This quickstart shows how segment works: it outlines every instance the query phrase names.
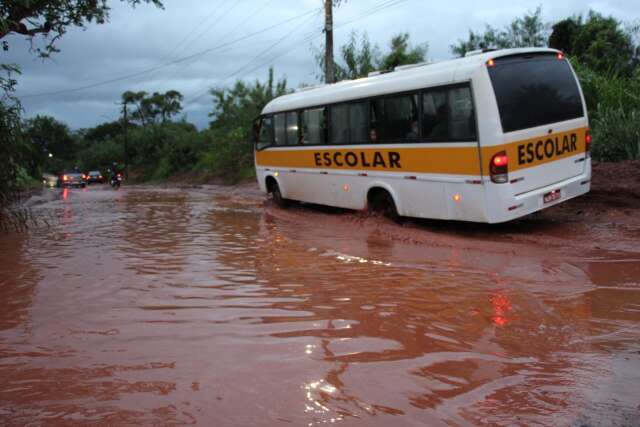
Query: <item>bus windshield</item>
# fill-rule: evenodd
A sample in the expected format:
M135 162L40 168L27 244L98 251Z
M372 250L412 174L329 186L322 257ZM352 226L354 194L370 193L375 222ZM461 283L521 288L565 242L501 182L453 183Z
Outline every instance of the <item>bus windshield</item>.
M559 59L554 53L534 56L513 56L495 59L495 65L489 67L489 73L497 100L503 131L505 133L573 119L583 117L584 113L578 85L567 61L563 59Z

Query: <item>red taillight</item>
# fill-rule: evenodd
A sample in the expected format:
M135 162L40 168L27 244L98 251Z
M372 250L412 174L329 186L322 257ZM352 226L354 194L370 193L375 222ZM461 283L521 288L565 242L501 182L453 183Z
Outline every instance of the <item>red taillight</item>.
M490 177L492 182L497 183L504 183L508 182L508 157L506 151L502 151L497 153L491 158L490 165Z
M498 154L493 157L492 161L494 166L499 167L508 165L508 159L507 155L503 153Z
M63 179L64 181L68 181L69 177L65 175L64 174Z
M589 129L586 130L585 141L585 150L587 157L590 156L590 148L592 140L592 137Z
M86 180L87 178L87 176L83 174L82 177L83 180Z
M561 60L565 59L565 55L561 52L557 53L557 59L560 60Z

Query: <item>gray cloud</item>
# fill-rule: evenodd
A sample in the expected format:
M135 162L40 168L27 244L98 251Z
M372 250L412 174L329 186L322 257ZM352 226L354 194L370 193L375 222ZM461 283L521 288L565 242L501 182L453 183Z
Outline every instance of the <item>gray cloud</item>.
M165 0L165 11L145 5L133 9L112 0L111 21L105 25L89 27L86 31L71 29L59 43L60 53L44 62L28 52L29 45L22 38L11 36L10 51L2 54L1 63L17 63L24 71L19 80L19 91L27 116L49 114L67 123L73 128L87 127L117 117L119 95L126 90L164 91L175 88L185 95L187 118L201 127L206 126L212 106L207 90L211 87L232 84L236 78L251 80L266 78L268 66L275 66L277 76L286 76L291 86L315 82L316 67L311 45L319 46L323 39L321 30L323 17L320 12L306 16L260 35L142 75L85 90L42 97L25 97L29 95L70 89L132 74L220 45L321 6L322 0L285 1L281 0ZM503 1L491 0L483 1L431 2L412 0L342 26L384 1L350 1L336 8L336 47L344 43L352 30L366 31L372 41L385 48L392 35L408 30L414 43L429 42L429 60L439 60L451 57L449 46L468 34L469 29L482 30L485 24L502 27L515 18L542 5L544 19L551 22L593 9L628 21L640 18L640 3L619 0L584 2L576 0L531 2L514 0L505 5Z

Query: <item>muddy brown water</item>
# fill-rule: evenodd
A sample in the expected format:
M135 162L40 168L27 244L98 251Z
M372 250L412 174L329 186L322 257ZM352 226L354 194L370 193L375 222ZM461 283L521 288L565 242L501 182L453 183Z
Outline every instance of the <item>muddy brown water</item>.
M258 426L286 425L449 426L483 425L516 426L640 425L640 225L635 219L620 227L608 223L592 226L531 218L509 225L496 227L417 221L402 226L352 213L298 206L285 211L266 205L252 187L177 189L125 186L118 192L102 187L42 193L33 200L32 211L49 219L50 227L34 227L27 233L0 235L0 425L177 425Z

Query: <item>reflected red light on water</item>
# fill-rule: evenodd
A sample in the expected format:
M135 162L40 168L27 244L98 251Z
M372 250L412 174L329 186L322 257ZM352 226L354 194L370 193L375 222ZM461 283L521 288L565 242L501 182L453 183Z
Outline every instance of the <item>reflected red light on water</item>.
M503 316L494 316L492 319L495 325L500 326L505 326L508 322L507 318Z
M63 199L66 200L68 199L69 191L69 189L68 188L64 188L63 191Z
M506 295L500 294L495 294L490 299L493 309L493 313L492 320L495 325L500 326L506 326L509 322L507 314L512 311L512 307L511 303L509 299Z

